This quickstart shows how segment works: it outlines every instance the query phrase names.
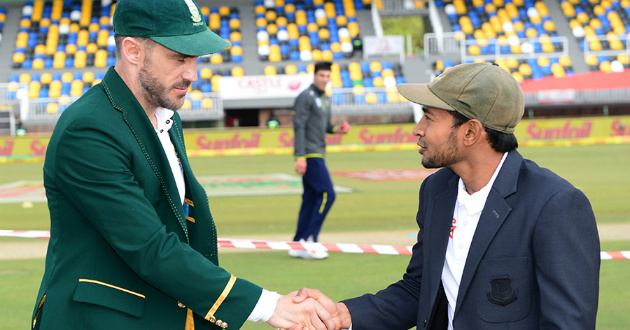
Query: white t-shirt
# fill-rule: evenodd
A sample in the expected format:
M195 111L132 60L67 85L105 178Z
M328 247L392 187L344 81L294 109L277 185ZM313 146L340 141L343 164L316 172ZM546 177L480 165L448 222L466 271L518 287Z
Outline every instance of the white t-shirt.
M459 288L466 261L473 237L488 196L494 182L506 158L507 153L505 153L490 180L483 188L471 195L467 193L465 186L461 178L459 179L457 201L454 211L450 235L445 257L445 261L441 278L448 301L448 310L449 330L453 330L453 321Z
M173 123L172 117L175 111L163 108L158 108L155 115L157 120L157 127L156 132L165 152L177 185L180 197L180 201L183 205L185 197L185 185L183 169L181 162L177 154L168 132L171 128ZM276 293L264 289L255 307L247 320L256 322L261 320L265 322L273 315L280 295Z

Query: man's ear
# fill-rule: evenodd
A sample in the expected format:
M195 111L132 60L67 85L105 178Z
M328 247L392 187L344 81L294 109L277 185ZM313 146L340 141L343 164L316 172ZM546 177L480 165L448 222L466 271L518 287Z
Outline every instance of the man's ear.
M464 130L464 136L463 141L466 146L471 146L478 142L485 134L485 129L479 120L475 119L471 119L463 124L460 128Z
M130 37L125 37L122 42L122 56L130 63L135 65L140 63L143 46L136 38Z

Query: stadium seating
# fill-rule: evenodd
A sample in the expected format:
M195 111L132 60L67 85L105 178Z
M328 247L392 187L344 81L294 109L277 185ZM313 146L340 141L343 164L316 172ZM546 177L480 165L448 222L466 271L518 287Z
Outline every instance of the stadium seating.
M2 41L3 36L2 35L4 27L6 20L7 11L6 7L0 7L0 43L1 45Z
M629 68L628 57L626 49L628 34L630 30L630 2L617 0L603 1L574 1L561 0L561 7L571 29L573 37L579 42L581 50L590 52L585 61L592 71L620 71ZM590 55L595 53L600 55Z
M329 61L352 57L354 52L353 42L360 38L360 33L356 15L357 10L363 9L363 1L341 0L334 0L327 2L320 0L266 0L257 0L255 4L256 34L258 46L258 56L261 61L278 62L291 60L296 61L317 61L324 60Z
M557 40L558 35L555 24L544 1L515 1L453 0L452 2L436 1L437 6L443 7L453 30L462 34L467 46L465 51L469 62L489 61L497 63L509 72L518 80L536 79L548 76L563 76L574 72L570 59L562 58L567 56L557 55L563 45ZM438 60L432 64L437 74L454 65L453 61L446 61ZM494 61L487 58L498 55ZM527 54L534 55L530 58L525 58ZM561 57L564 65L560 65Z
M29 98L49 98L70 97L74 98L79 97L84 94L87 90L101 81L104 76L104 72L85 71L77 73L68 72L54 73L47 72L35 74L24 73L11 75L9 82L13 84L11 89L13 92L17 91L19 83L26 83L29 87ZM242 67L238 66L231 69L216 70L214 74L211 69L207 67L198 70L198 80L192 84L189 90L192 93L214 93L219 92L219 79L223 76L243 76L245 73ZM10 99L15 99L14 94Z
M420 0L405 0L403 3L403 7L407 10L413 10L424 9L429 6L428 5L426 1ZM383 2L382 0L375 0L374 3L379 11L384 9Z
M467 54L473 56L499 54L504 55L530 53L554 53L562 46L554 38L558 36L555 24L551 18L548 9L543 1L493 1L475 0L471 1L455 0L453 2L443 5L453 31L463 33L467 46ZM524 38L529 38L528 43L521 43Z
M397 93L396 84L406 82L402 72L402 66L398 63L373 61L371 62L351 62L347 64L341 64L333 63L331 70L330 83L331 88L328 92L332 95L332 100L335 105L359 104L376 104L408 102ZM284 66L267 65L264 69L264 74L270 76L281 74L301 74L312 73L314 70L314 64L304 65L298 65L291 64ZM350 96L347 91L351 90Z
M47 69L80 68L93 67L104 68L115 64L115 45L111 20L115 7L111 0L94 0L72 1L56 0L48 2L39 0L35 1L27 1L22 8L22 14L13 57L13 68L38 69ZM223 7L201 8L205 20L213 31L231 42L233 46L214 57L203 57L200 61L214 63L233 62L238 63L242 61L241 28L240 16L238 8ZM7 15L0 12L0 28L3 24L2 19Z

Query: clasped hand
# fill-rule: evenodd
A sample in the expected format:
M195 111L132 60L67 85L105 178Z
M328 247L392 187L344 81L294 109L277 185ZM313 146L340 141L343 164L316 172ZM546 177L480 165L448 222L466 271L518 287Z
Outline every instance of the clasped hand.
M299 291L295 291L287 295L280 297L273 315L267 322L267 323L276 328L294 330L339 330L343 325L343 319L349 319L349 314L346 307L342 303L338 304L343 306L346 313L341 313L337 304L318 290L304 288Z

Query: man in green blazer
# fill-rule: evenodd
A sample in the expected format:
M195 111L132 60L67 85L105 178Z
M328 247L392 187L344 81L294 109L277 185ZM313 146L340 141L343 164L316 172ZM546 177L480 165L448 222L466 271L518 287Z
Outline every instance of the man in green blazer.
M245 321L265 321L276 328L288 328L296 324L309 329L332 330L335 326L330 314L314 300L301 304L292 303L294 293L283 296L236 277L218 266L217 236L205 191L195 178L186 155L180 116L173 111L182 107L189 85L197 79L196 57L219 51L230 45L208 29L197 5L191 0L118 0L113 20L117 50L117 64L108 71L101 83L93 87L63 113L55 127L47 153L44 168L44 179L51 221L51 235L44 274L33 314L32 329L118 329L239 329Z

